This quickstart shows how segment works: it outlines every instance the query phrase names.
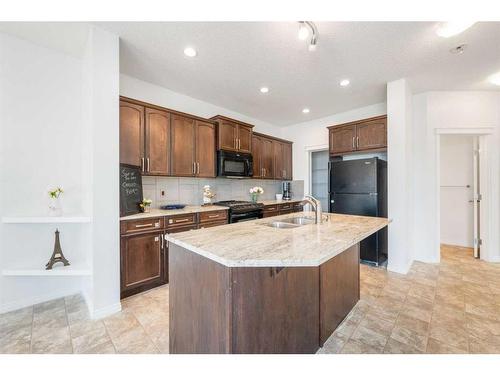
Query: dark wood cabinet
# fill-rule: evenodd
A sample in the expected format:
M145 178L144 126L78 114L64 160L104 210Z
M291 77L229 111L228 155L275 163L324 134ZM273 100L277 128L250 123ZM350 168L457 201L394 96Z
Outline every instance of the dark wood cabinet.
M215 145L216 133L215 124L201 121L196 121L195 125L195 149L196 177L216 177L216 150Z
M378 118L368 121L360 123L356 126L357 136L357 149L362 150L379 149L387 147L387 121L385 115L384 117Z
M144 168L145 174L158 175L169 175L170 171L170 115L168 112L156 109L146 108L145 117L145 164Z
M194 176L196 171L195 162L195 120L179 115L172 115L171 125L172 139L172 174L176 176Z
M251 153L252 151L252 127L243 125L239 124L241 125L238 125L238 151L240 152Z
M340 125L332 126L328 127L329 131L329 146L330 154L335 155L342 155L355 152L374 151L385 151L387 148L387 116L384 115Z
M253 135L252 140L252 145L253 167L253 178L264 178L264 173L262 163L262 158L263 150L262 148L263 138L257 135Z
M292 144L290 143L284 143L283 166L283 179L287 180L291 180L293 179L292 170Z
M210 118L212 120L217 122L217 147L219 150L223 150L248 153L252 153L252 136L253 132L252 130L254 126L243 122L219 115Z
M351 152L356 151L356 129L355 125L348 125L346 126L336 126L330 130L329 134L330 154L343 154Z
M320 345L322 346L328 338L356 304L360 297L359 293L360 287L359 258L359 243L319 266L320 268L320 295L322 296L320 300Z
M253 178L274 179L274 149L273 147L274 141L270 138L266 136L254 133L252 136L252 151L254 167L254 173Z
M121 298L167 283L168 281L168 254L166 254L166 242L164 238L164 230L122 236L121 241Z
M145 133L144 126L144 108L145 107L121 100L119 114L120 118L119 122L120 156L120 163L122 163L144 167L144 137Z

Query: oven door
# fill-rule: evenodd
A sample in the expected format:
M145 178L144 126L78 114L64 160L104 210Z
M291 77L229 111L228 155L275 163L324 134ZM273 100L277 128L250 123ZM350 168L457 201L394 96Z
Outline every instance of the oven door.
M262 210L258 210L254 211L241 213L231 213L230 215L229 222L232 223L255 220L262 218L263 216Z
M252 155L248 154L243 154L223 151L219 151L218 158L218 176L231 177L238 177L242 178L247 177L253 177L253 168Z

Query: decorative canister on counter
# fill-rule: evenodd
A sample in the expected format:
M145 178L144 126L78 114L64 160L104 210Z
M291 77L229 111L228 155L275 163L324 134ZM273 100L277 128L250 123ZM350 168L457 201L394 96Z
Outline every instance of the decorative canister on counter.
M211 189L210 185L205 185L203 188L203 205L209 205L213 204L212 199L217 195L211 191Z

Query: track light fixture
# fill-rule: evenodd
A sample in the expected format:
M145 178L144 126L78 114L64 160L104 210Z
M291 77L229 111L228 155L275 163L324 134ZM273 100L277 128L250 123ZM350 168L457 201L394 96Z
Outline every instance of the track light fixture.
M310 34L311 36L308 47L309 51L315 51L316 49L319 34L316 26L313 22L309 21L299 21L299 27L298 36L300 40L306 40Z

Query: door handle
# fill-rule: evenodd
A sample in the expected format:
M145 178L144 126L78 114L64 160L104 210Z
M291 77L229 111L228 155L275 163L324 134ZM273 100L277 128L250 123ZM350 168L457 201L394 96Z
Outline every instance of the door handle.
M356 139L356 147L359 148L359 136L357 136Z
M199 162L196 162L197 172L198 175L200 173Z
M352 140L352 148L355 149L355 138L353 135Z
M150 159L151 158L147 157L147 171L150 172Z
M145 172L145 159L143 156L141 159L141 168L142 172Z

